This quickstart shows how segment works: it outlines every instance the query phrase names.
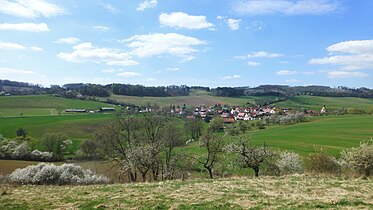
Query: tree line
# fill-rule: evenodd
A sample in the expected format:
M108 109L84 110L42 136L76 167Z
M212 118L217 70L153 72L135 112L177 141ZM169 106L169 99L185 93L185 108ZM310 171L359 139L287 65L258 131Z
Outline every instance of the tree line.
M45 88L40 85L36 85L28 83L18 82L6 80L0 80L0 92L4 92L12 94L22 95L37 94L55 94L69 98L78 96L109 97L111 92L118 95L163 97L172 96L185 96L190 94L192 90L201 90L209 92L213 95L217 96L228 97L253 96L279 96L279 100L286 100L286 98L299 95L306 95L332 97L350 97L373 98L373 90L365 87L355 88L350 88L343 86L336 87L320 86L298 86L292 87L284 85L263 85L256 87L222 87L212 88L200 86L173 85L167 86L149 86L125 84L120 84L116 83L107 85L76 83L66 84L62 86L52 85L51 87ZM271 101L265 103L271 103Z

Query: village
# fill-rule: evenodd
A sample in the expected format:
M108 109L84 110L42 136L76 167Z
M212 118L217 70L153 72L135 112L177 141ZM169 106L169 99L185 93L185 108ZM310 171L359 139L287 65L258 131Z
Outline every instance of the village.
M195 107L193 111L189 114L186 109L184 104L183 108L176 107L176 109L174 105L170 106L170 113L177 114L181 116L186 115L186 119L200 118L206 121L209 121L206 119L210 119L215 116L219 116L223 118L225 123L233 123L241 120L245 121L258 120L264 119L266 117L274 115L280 115L287 116L301 112L287 108L273 107L265 106L267 107L254 107L234 106L230 107L226 106L221 106L219 103L214 106L210 106L202 105ZM301 113L306 117L322 115L327 113L327 110L325 106L323 106L320 111L312 110L305 110Z

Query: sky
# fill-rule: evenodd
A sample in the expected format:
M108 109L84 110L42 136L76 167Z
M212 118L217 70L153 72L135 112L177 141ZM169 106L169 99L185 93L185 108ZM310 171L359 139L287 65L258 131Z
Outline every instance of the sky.
M148 86L171 85L206 86L212 87L225 86L248 86L253 87L266 84L295 86L304 85L324 85L334 87L340 86L373 88L373 0L196 0L192 1L178 0L0 0L0 79L26 82L48 86L54 84L81 83L109 84L114 83L137 84Z

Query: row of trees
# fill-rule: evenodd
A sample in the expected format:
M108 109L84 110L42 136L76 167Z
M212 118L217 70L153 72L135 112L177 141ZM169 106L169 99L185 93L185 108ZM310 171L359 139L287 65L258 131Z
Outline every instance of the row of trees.
M140 176L142 181L150 180L168 180L182 177L192 171L205 170L211 179L216 175L223 176L228 171L240 168L251 168L256 176L260 176L260 171L266 174L278 175L292 173L301 173L305 168L312 172L325 172L330 165L327 160L337 160L331 156L319 152L308 156L304 161L296 154L292 152L283 152L275 150L264 144L253 144L250 138L242 136L236 133L235 137L230 136L230 132L221 132L225 127L221 118L213 118L204 130L202 120L197 118L188 120L183 128L175 125L171 119L152 113L140 116L136 116L130 113L119 113L111 123L101 129L96 135L96 139L104 155L114 161L128 177L130 181L137 181ZM344 151L341 159L335 162L341 167L349 168L365 175L370 175L373 168L373 143L364 143L360 147ZM196 140L194 145L200 147L191 153L181 148L185 145L185 137L182 136L182 130L186 131L187 138ZM243 134L248 128L242 123L235 128L241 130ZM187 140L190 143L195 142Z
M227 88L217 88L212 90L211 92L218 96L265 96L269 95L274 96L282 96L282 98L285 98L298 95L312 95L316 96L339 97L350 97L373 98L373 90L365 87L355 89L346 87L337 87L333 88L326 86L299 86L293 87L282 85L262 85L257 87L251 88L247 87Z
M102 97L106 97L110 95L110 92L120 95L141 96L153 96L157 97L172 96L184 96L189 94L192 89L210 92L214 95L228 97L251 96L265 96L269 95L274 96L279 96L278 100L285 100L289 97L299 95L309 95L335 97L350 97L373 98L373 90L365 87L357 88L350 88L342 86L332 88L327 86L299 86L293 87L282 85L262 85L254 88L246 87L219 87L210 89L209 87L193 86L190 87L185 85L178 86L174 85L168 86L149 87L141 85L119 84L110 84L106 85L78 83L66 84L61 87L57 85L54 85L49 88L44 88L39 85L6 80L0 80L0 93L2 91L13 94L46 94L44 93L57 94L63 96L65 95L66 91L74 91L78 94L86 96ZM263 105L267 105L276 101L267 99L262 101L257 101Z
M26 160L41 161L60 161L64 159L64 154L68 146L72 144L72 141L67 138L63 133L47 133L41 138L40 143L36 139L26 136L27 132L23 128L19 128L17 132L18 137L11 139L7 139L1 136L0 137L0 158L3 159ZM41 144L45 151L40 151L35 148L37 144ZM84 146L81 148L85 148Z

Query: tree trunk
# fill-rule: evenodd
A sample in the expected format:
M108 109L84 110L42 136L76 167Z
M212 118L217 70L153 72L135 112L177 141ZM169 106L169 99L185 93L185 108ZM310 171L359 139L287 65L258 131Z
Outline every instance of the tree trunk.
M148 173L142 173L142 181L145 182L146 182L146 174Z
M207 169L209 173L209 176L212 180L213 178L213 172L212 168L207 168Z
M135 174L130 171L128 173L128 175L131 183L132 182L136 182L136 176L134 175Z
M255 177L259 177L259 167L254 167L253 169L255 173Z

